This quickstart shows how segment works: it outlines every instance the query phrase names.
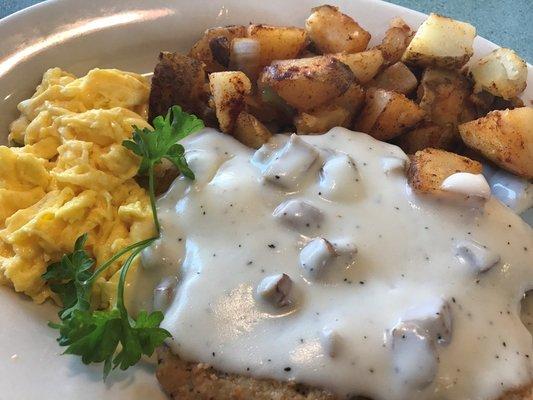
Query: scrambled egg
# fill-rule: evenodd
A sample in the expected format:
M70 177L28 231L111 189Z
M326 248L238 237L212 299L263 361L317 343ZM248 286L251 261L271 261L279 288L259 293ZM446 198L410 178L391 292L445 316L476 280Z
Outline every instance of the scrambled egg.
M72 251L75 239L85 232L89 233L88 248L99 264L126 245L153 236L154 226L147 193L134 180L140 159L122 146L122 141L130 137L134 125L141 128L149 126L142 114L146 107L149 94L149 83L140 75L112 69L94 69L81 79L56 68L47 71L33 96L19 104L20 118L12 123L9 138L17 147L0 146L0 283L10 285L17 291L25 293L41 303L53 294L41 278L49 264L60 259L63 254ZM105 287L105 281L111 278L120 266L119 261L102 278L100 288ZM100 290L101 306L107 301L105 290Z

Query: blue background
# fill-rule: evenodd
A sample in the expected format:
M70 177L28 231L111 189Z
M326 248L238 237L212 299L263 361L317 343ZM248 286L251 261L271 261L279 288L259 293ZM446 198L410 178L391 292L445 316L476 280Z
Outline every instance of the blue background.
M391 2L426 13L434 12L472 23L477 29L478 34L504 47L508 47L513 49L529 62L533 64L533 0L396 0L388 0ZM0 0L0 18L26 7L39 2L35 0Z

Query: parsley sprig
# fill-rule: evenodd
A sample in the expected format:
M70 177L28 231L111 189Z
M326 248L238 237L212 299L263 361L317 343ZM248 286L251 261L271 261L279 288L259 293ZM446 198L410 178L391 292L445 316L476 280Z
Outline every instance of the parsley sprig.
M154 167L164 159L171 161L183 175L190 179L194 179L194 173L189 167L184 155L185 152L184 147L177 142L204 127L203 121L194 115L183 112L180 106L172 106L165 117L161 116L156 117L153 122L154 129L153 131L147 128L141 129L134 127L135 129L131 140L127 140L123 142L123 146L142 158L139 170L140 175L148 174L150 200L157 232L159 233L160 229L155 201L154 180Z
M72 253L64 255L61 260L50 265L42 277L62 301L63 307L59 312L60 322L48 324L53 328L58 329L60 335L57 340L60 346L66 346L65 354L79 355L85 364L104 362L104 380L113 369L119 368L124 370L136 364L143 355L151 356L156 348L167 338L171 336L169 332L159 327L164 317L161 311L148 312L144 311L139 312L136 319L129 315L124 300L124 291L127 274L135 258L159 237L160 229L155 201L154 184L154 167L164 158L170 160L187 178L194 179L194 174L188 165L184 155L184 147L178 141L204 127L203 122L195 116L183 112L179 106L173 106L165 117L159 116L153 120L154 130L134 128L133 140L124 141L123 145L142 158L138 174L147 174L149 179L149 194L154 221L158 236L132 244L122 249L97 268L95 261L84 248L88 238L86 233L77 239ZM92 288L97 278L117 260L129 253L121 268L117 288L116 304L109 310L94 310L91 304L91 296Z

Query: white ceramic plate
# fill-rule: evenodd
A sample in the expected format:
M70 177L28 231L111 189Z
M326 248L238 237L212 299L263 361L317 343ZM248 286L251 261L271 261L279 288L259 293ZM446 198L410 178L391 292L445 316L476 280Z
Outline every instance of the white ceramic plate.
M0 102L0 126L4 143L9 124L17 115L16 106L19 101L30 96L43 73L48 67L59 66L76 74L82 74L94 67L112 67L146 73L152 70L160 50L186 50L207 27L233 24L245 24L251 21L282 25L302 26L310 8L324 3L335 4L355 19L372 34L371 46L380 42L390 17L402 16L412 27L418 27L424 18L423 14L384 2L368 0L301 0L297 1L278 0L258 1L224 0L119 0L57 0L45 2L0 21ZM123 373L116 373L104 384L101 379L101 366L83 366L76 357L60 356L61 350L55 342L56 332L46 326L47 321L55 318L55 309L50 305L38 306L0 286L0 302L2 309L0 327L0 400L105 399L164 399L155 379L152 366L146 364ZM496 47L493 43L478 37L475 43L476 57L482 56ZM528 89L523 98L530 104L533 94L533 74L530 67Z

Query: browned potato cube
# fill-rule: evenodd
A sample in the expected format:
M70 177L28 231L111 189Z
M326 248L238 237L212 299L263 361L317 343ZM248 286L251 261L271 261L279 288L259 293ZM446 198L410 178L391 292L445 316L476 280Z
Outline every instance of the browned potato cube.
M533 178L533 107L523 107L511 110L493 111L486 116L459 126L460 135L467 146L478 151L501 167L515 174L528 178Z
M353 118L360 110L364 104L365 94L363 88L356 83L353 83L344 94L333 100L332 104L322 107L318 109L299 113L293 121L296 128L297 133L302 134L317 134L327 132L333 127L340 126L348 128L351 127Z
M358 53L340 53L333 55L337 59L348 66L352 71L355 77L360 84L365 84L371 80L378 72L383 64L384 60L381 51L377 49L374 49Z
M451 150L457 139L457 134L449 127L445 127L434 124L430 122L426 122L398 137L395 142L402 150L408 154L413 154L418 151L427 148L433 148Z
M389 28L386 32L381 44L377 47L382 53L386 64L393 64L401 60L402 56L410 42L414 34L411 28L400 18L395 18L390 21Z
M260 147L270 139L272 135L270 131L258 120L254 116L244 111L239 114L236 121L234 129L232 133L233 137L245 145L249 147L257 149Z
M211 46L212 48L211 40L218 38L225 38L229 44L233 38L244 37L246 33L246 27L238 25L234 25L232 26L211 28L205 31L203 36L199 41L194 44L189 53L189 56L203 62L206 66L206 71L211 72L224 71L228 66L221 65L215 58L212 52Z
M398 62L388 67L375 77L375 79L369 83L372 86L405 94L411 93L417 86L418 82L415 76L405 64Z
M359 85L357 83L353 83L348 89L348 90L338 97L334 99L332 104L340 106L349 111L352 117L358 113L364 105L365 97L365 92L363 88Z
M336 6L325 5L313 8L313 12L306 21L306 29L310 38L313 42L318 50L323 54L342 52L354 53L365 50L371 37L370 33L365 30L356 22L350 17L340 12Z
M424 73L418 91L418 97L420 101L419 106L426 111L429 119L436 124L444 126L449 125L455 126L457 125L466 100L471 92L471 88L467 79L459 73L455 71L441 69L427 68Z
M250 25L247 30L247 36L258 41L260 46L259 64L263 67L270 64L273 60L283 60L296 58L306 46L306 33L304 29L293 27L280 27L264 25Z
M307 111L318 107L330 101L344 93L354 81L354 75L347 66L335 58L327 56L320 56L311 58L277 61L264 69L259 80L260 88L270 88L291 106L300 111Z
M221 132L232 133L233 129L238 116L245 109L246 103L246 97L251 91L251 83L247 76L242 72L238 71L230 71L226 72L218 72L209 74L209 83Z
M202 62L192 58L177 53L161 52L159 56L159 61L154 70L149 101L149 114L148 119L150 123L158 115L166 115L167 111L174 105L179 105L186 111L197 115L203 118L203 113L207 106L203 99L208 96L205 90L206 74Z
M476 35L476 31L474 27L467 23L455 20L432 13L428 17L418 29L415 35L410 42L405 52L402 57L402 61L422 67L439 67L452 69L461 67L469 60L473 53L473 42Z
M427 193L442 192L441 186L444 180L455 173L464 172L475 174L480 174L482 171L482 165L478 162L456 154L441 150L431 148L427 148L416 152L411 158L411 162L408 171L408 182L413 189L418 192Z
M296 128L296 132L299 134L320 134L326 132L332 128L338 126L349 127L351 120L351 113L346 109L340 106L335 105L332 105L313 111L299 113L294 120L294 124Z
M367 133L380 140L389 140L401 134L409 128L421 121L425 113L418 105L401 94L395 92L372 88L367 91L366 102L364 107L355 125L355 129L362 132Z

